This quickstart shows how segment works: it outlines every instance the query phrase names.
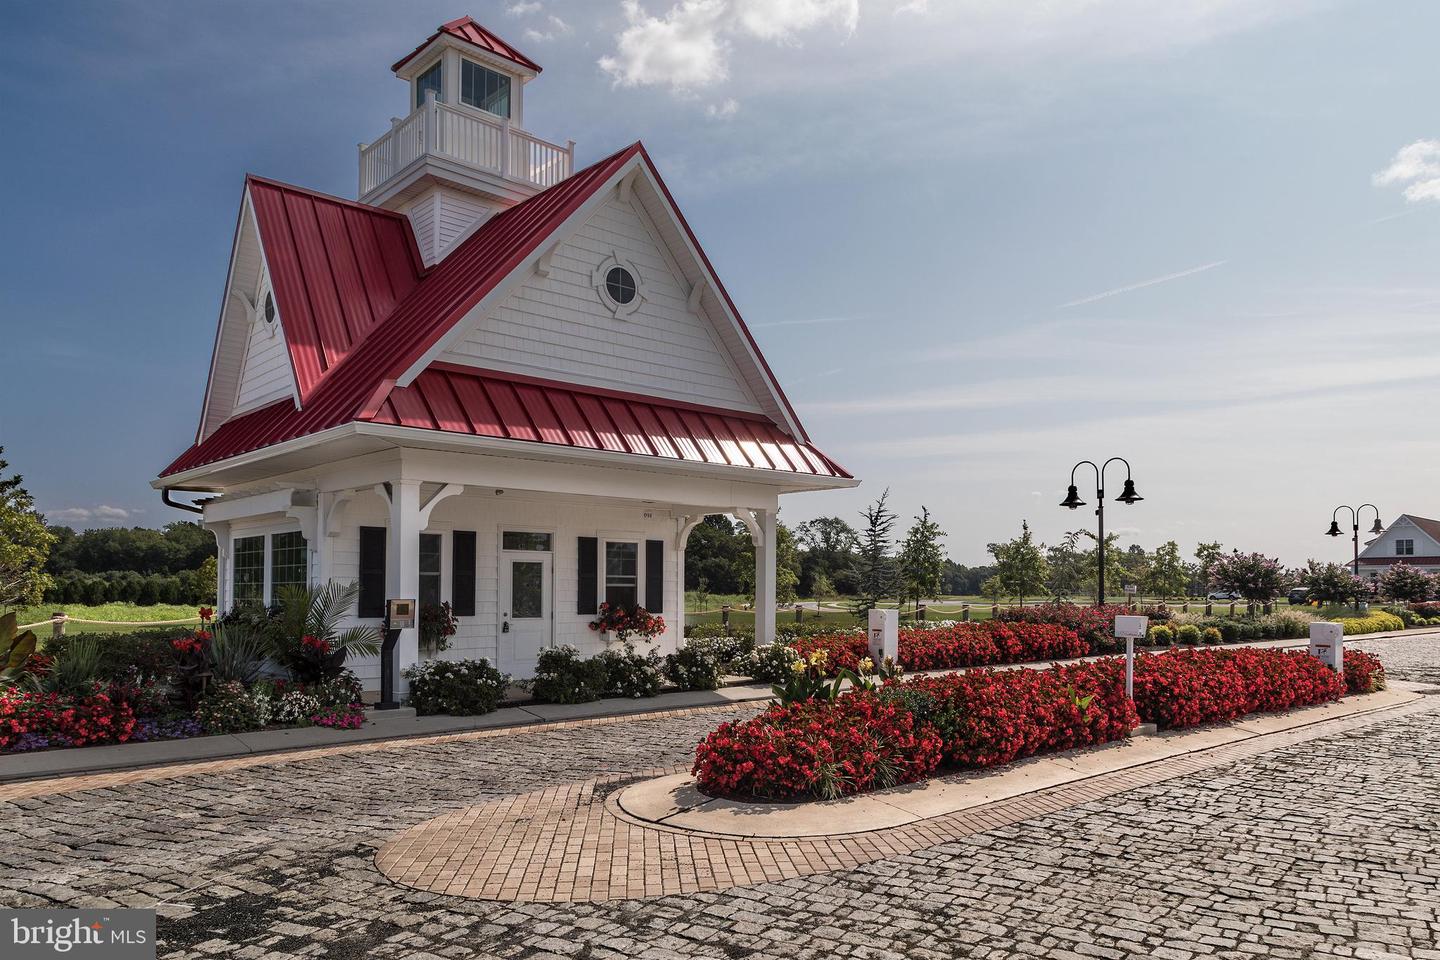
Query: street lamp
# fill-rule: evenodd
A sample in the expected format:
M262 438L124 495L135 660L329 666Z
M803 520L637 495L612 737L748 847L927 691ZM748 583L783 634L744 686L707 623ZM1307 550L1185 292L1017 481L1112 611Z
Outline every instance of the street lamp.
M1378 513L1378 507L1370 503L1364 503L1357 508L1346 505L1339 505L1332 513L1332 522L1325 534L1332 537L1338 537L1342 535L1342 531L1338 523L1338 514L1341 509L1349 510L1352 515L1352 535L1353 549L1352 572L1354 576L1359 577L1358 559L1359 549L1359 513L1369 506L1375 513L1375 520L1369 532L1377 535L1384 532L1384 527ZM1358 595L1354 604L1358 612L1359 604Z
M1059 505L1073 511L1086 503L1080 498L1075 480L1076 471L1083 465L1090 465L1095 472L1097 480L1095 513L1098 519L1098 536L1097 543L1098 575L1097 606L1103 606L1105 601L1105 571L1104 482L1105 472L1112 463L1124 463L1127 473L1122 492L1115 500L1127 504L1133 504L1143 499L1136 491L1134 483L1130 476L1130 464L1122 457L1112 457L1100 467L1088 460L1082 460L1073 467L1066 498Z

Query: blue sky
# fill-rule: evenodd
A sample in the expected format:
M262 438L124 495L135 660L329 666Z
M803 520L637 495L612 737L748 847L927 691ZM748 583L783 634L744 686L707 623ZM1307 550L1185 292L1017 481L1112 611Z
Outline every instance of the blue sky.
M1145 501L1111 514L1127 542L1217 540L1298 563L1311 556L1344 560L1347 547L1320 536L1336 503L1374 500L1384 512L1440 516L1434 412L1440 408L1440 129L1434 112L1440 8L1430 3L1091 0L1087 3L799 0L380 3L15 2L0 6L0 170L8 187L0 236L0 311L8 344L0 439L45 512L79 526L173 520L147 482L194 434L243 174L249 171L344 195L355 194L357 142L373 139L407 104L387 66L443 20L470 12L547 68L527 90L527 127L594 159L636 138L644 139L819 445L866 480L858 491L789 497L782 516L791 523L825 512L849 517L886 486L906 519L925 503L944 524L955 559L981 562L985 543L1017 533L1022 517L1048 542L1092 517L1056 508L1074 461L1126 455Z

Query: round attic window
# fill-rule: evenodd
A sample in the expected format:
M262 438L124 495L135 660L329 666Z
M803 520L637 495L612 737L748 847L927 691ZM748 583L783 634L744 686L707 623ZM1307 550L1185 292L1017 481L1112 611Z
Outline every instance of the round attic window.
M272 293L267 291L265 298L263 310L266 323L273 323L274 321L276 312Z
M621 306L631 303L635 298L637 293L637 284L633 275L625 267L615 266L608 270L605 280L606 290L611 299Z

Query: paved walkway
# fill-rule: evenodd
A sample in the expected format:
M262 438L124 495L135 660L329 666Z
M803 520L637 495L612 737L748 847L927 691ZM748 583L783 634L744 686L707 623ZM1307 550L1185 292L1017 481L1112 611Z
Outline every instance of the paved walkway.
M374 867L384 843L419 824L486 803L592 781L616 782L688 764L695 742L717 723L757 708L745 705L661 716L236 759L228 769L171 768L106 775L127 781L45 781L1 806L7 835L0 847L0 906L160 905L161 956L173 958L581 958L588 960L897 958L1034 957L1182 960L1200 956L1435 958L1440 955L1440 775L1440 710L1428 709L1142 785L980 826L976 831L851 867L732 888L642 900L557 903L499 903L416 890L390 881ZM1404 638L1406 663L1390 667L1397 677L1436 683L1440 641Z

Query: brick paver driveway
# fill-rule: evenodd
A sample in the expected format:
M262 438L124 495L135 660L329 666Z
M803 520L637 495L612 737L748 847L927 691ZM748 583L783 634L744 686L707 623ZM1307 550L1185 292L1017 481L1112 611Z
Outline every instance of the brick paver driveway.
M480 801L558 784L685 763L696 740L729 711L356 752L0 803L6 837L0 844L0 905L162 904L161 955L181 957L786 957L1069 957L1312 956L1440 958L1440 714L1437 707L848 870L707 894L585 904L504 904L422 893L389 883L372 864L378 844L404 828ZM1440 684L1440 639L1377 641L1395 675Z

